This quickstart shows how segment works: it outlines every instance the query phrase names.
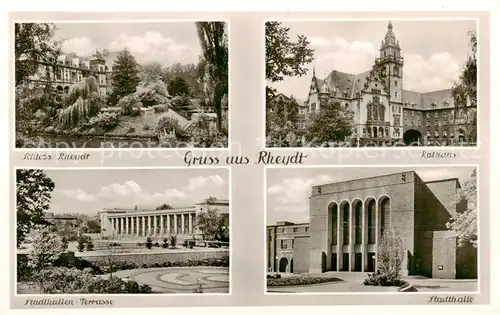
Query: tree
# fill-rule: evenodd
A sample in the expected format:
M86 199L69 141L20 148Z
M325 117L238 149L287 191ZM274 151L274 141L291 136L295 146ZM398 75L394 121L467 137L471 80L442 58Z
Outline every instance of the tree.
M155 82L159 80L162 80L162 76L163 70L162 65L158 62L153 62L142 65L141 70L139 74L140 81L146 83Z
M30 231L29 237L32 242L32 248L28 255L29 266L38 271L53 264L67 249L67 245L60 236L50 231L49 227L45 226L36 226L38 227Z
M146 244L145 244L148 249L151 249L152 247L153 246L151 237L147 237Z
M298 35L296 42L291 41L289 34L290 28L285 26L280 22L271 21L273 22L266 22L265 30L266 52L266 80L273 83L284 80L284 76L302 76L306 74L308 70L305 66L314 60L314 50L309 47L310 43L304 35ZM272 100L274 88L268 87L266 90L266 101Z
M330 99L325 102L322 102L319 113L311 114L311 121L307 131L306 140L312 143L321 145L326 143L340 141L344 141L346 137L350 136L352 132L353 112L341 106L339 102Z
M202 234L203 240L210 240L221 241L226 238L227 227L225 218L222 216L217 208L213 207L213 199L208 198L206 201L207 209L201 212L196 218L196 226Z
M402 267L404 256L404 250L401 237L399 232L394 228L388 228L390 229L385 229L381 237L380 243L377 247L377 261L376 259L377 271L381 274L386 275L392 279L396 280L400 278L401 274L400 274Z
M292 97L289 98L283 95L279 95L269 102L266 108L266 136L270 137L272 140L276 140L280 143L290 134L296 132L298 125L298 121L299 105L296 100Z
M16 197L17 203L16 208L17 230L17 246L19 247L25 236L35 225L47 225L48 223L45 219L45 214L50 206L51 194L55 186L53 181L40 169L18 169L16 172Z
M188 96L189 94L189 86L187 82L184 78L176 76L171 80L169 81L168 88L167 88L169 93L174 96Z
M156 210L166 210L174 208L170 205L166 203L165 203L161 205L156 207Z
M221 131L222 119L222 102L223 98L228 92L228 41L226 31L226 24L223 22L196 22L196 26L203 56L207 63L205 67L205 77L204 77L206 104L213 104L217 118L217 129Z
M92 251L94 247L94 245L91 239L89 239L91 238L87 239L86 248L87 251Z
M16 86L27 80L31 76L37 72L40 64L54 64L61 52L61 42L53 39L56 28L54 24L44 23L15 23L15 82Z
M477 247L477 228L478 230L477 221L477 170L473 170L471 176L457 192L454 201L455 205L466 205L465 211L457 211L447 224L447 227L457 233L458 241L459 246L463 246L466 244L471 244L475 247Z
M113 92L117 97L119 99L124 96L135 92L138 85L140 81L139 72L139 66L135 58L129 51L125 49L118 54L113 66L112 81Z
M477 113L474 107L477 106L477 34L475 30L473 30L468 33L469 37L469 45L471 52L464 64L462 71L459 77L459 81L454 84L452 88L452 96L454 100L455 107L454 116L454 125L459 119L459 123L466 126L467 130L467 140L471 142L475 142L477 138ZM472 107L468 107L469 104Z
M86 240L83 236L80 236L77 241L78 241L77 248L77 249L79 252L83 252L85 248Z

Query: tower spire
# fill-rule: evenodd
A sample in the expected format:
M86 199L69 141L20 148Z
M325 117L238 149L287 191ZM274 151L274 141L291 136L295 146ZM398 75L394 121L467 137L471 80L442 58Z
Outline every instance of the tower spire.
M393 28L392 22L390 21L389 20L388 26L388 30L392 30Z
M313 66L313 78L315 78L315 66Z

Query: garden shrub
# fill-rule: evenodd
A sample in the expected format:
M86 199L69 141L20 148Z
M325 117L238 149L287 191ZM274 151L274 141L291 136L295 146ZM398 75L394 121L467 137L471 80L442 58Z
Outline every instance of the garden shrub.
M188 131L180 126L179 122L175 119L171 117L166 114L162 114L159 118L157 122L156 130L155 131L157 135L174 134L177 140L185 141L189 139L190 135Z
M146 241L146 247L149 249L151 249L153 245L152 242L152 240L149 236Z
M17 274L16 272L18 282L25 281L30 281L32 278L34 274L34 269L29 265L28 260L28 256L25 254L18 254L17 257Z
M364 285L379 286L395 286L399 287L407 284L407 282L401 279L400 278L397 274L383 273L379 271L376 272L368 275L368 276L363 282Z
M227 135L222 131L217 130L216 121L211 119L206 115L200 115L189 127L189 131L192 136L192 140L195 147L226 147L228 143Z
M136 131L134 127L130 127L127 132L128 133L134 133Z
M281 274L277 273L273 274L267 274L267 279L279 279L281 278Z
M134 116L138 114L140 115L140 109L142 105L137 97L133 94L122 97L119 101L118 100L117 106L121 108L122 114L128 116Z
M49 293L53 294L62 293L97 293L115 294L124 293L151 293L151 287L144 285L140 285L134 281L126 281L117 277L111 277L107 279L103 278L95 278L89 269L81 270L75 268L55 267L42 270L36 277L38 285L43 293Z
M90 125L94 128L99 129L104 131L108 131L117 126L118 124L118 115L114 113L110 113L106 112L104 113L100 113L96 116L91 118L89 122L89 126Z
M168 248L169 242L168 244L168 239L166 238L163 239L162 247L164 248Z
M167 112L169 108L169 106L165 104L160 104L162 105L155 105L153 106L154 112L155 114Z
M170 235L170 247L172 248L176 248L177 242L177 237L176 235L172 235L171 237Z
M282 277L276 278L267 278L267 286L283 286L300 285L304 285L324 283L329 282L340 281L340 279L332 276L323 276L301 275L296 275L288 277L280 278Z

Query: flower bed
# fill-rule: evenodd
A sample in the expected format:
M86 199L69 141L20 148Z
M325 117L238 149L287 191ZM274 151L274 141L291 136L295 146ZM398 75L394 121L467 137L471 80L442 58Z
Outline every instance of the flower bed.
M331 276L324 276L302 275L293 276L280 278L267 278L267 286L284 286L303 285L307 285L324 283L331 282L342 281L339 278Z

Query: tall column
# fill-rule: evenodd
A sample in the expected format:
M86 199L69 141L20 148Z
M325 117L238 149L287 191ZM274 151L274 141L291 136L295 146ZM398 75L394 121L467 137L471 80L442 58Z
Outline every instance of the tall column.
M148 225L148 236L151 236L152 232L152 224L151 220L153 218L149 215L148 217L147 215Z
M184 236L185 232L185 216L182 212L181 217L181 234L183 234Z
M125 236L127 236L128 237L130 233L129 234L128 228L129 230L129 226L128 221L129 217L125 217Z
M337 271L343 270L342 269L342 264L343 260L342 259L342 238L343 234L342 227L343 222L342 213L340 206L337 206L337 257Z
M145 222L145 216L142 216L141 218L142 222L141 233L143 237L146 235Z
M164 234L164 215L160 215L160 234L163 238Z
M354 243L355 237L355 228L353 223L355 223L355 218L354 220L355 212L355 208L354 208L352 203L350 203L349 208L349 256L350 260L349 263L349 267L350 271L354 271L355 269L355 254L354 247L355 249Z
M157 221L157 216L155 215L152 216L153 224L153 235L156 236L157 234L157 227L158 229L157 224L158 226Z
M188 214L188 225L189 229L188 233L192 234L191 235L195 234L193 232L193 225L192 214L190 214L192 213Z
M177 223L177 214L174 214L174 229L173 234L177 235L178 234Z
M362 212L361 228L362 232L362 243L361 247L362 255L362 272L366 272L365 271L367 267L367 242L366 238L367 234L366 232L367 226L367 221L366 223L367 218L366 213L366 203L364 202L363 201L361 210Z
M171 228L171 215L169 214L167 214L167 231L170 235L172 233Z

